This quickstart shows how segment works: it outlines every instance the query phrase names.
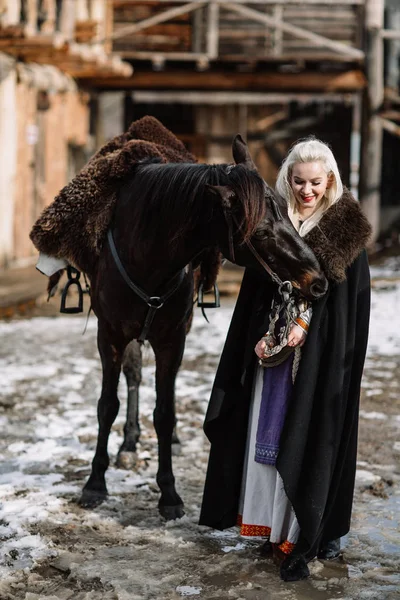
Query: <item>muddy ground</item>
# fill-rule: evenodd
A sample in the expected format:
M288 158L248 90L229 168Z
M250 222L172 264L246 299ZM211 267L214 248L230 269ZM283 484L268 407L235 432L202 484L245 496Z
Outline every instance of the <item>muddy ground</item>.
M182 443L181 454L173 459L178 488L185 502L186 517L166 524L157 512L158 490L155 483L156 461L156 440L152 423L154 400L154 367L151 349L145 349L141 406L142 438L135 472L109 468L107 479L110 498L96 510L82 510L76 501L89 473L96 440L96 403L100 388L100 368L96 348L96 324L93 316L83 337L84 317L53 317L54 307L39 307L34 318L0 322L0 422L2 434L0 441L0 600L99 600L170 600L190 596L206 600L334 600L391 600L400 597L400 392L400 283L392 268L375 272L371 337L363 383L357 480L352 529L344 541L343 559L329 564L314 560L310 565L312 575L308 580L291 584L281 583L275 563L258 555L259 542L241 539L234 528L222 533L197 525L209 445L202 431L202 422L215 370L234 302L224 298L222 308L210 316L213 325L208 325L196 314L177 385L178 431ZM121 381L120 394L122 406L110 439L110 454L113 461L121 441L124 412L125 383Z

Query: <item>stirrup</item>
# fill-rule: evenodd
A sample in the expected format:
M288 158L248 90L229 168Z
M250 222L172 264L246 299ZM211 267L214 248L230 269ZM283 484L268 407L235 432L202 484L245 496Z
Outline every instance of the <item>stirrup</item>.
M198 295L197 306L201 308L220 308L220 294L219 289L217 283L214 284L213 289L210 293L214 293L214 301L208 302L204 301L204 287L202 282L199 286L198 291Z
M73 314L83 312L83 291L79 280L81 275L80 271L70 265L67 268L67 272L68 280L66 284L62 293L61 300L60 313ZM78 306L68 307L66 305L67 297L69 288L73 285L77 287L78 295Z
M201 311L205 319L209 324L209 321L205 312L205 308L220 308L220 296L219 289L217 283L214 284L212 292L214 293L214 301L208 302L204 301L204 289L203 282L201 282L198 289L198 293L197 306L201 308Z

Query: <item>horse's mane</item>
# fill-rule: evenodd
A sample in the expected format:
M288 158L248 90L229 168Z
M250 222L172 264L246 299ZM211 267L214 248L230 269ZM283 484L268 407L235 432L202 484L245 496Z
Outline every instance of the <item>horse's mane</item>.
M191 232L198 223L211 221L216 212L220 210L220 201L216 198L214 203L205 202L204 198L207 191L207 185L229 186L236 197L233 202L237 210L237 218L243 240L250 238L265 213L265 203L260 201L264 193L264 182L256 171L252 171L240 164L235 166L195 164L179 163L156 164L152 162L137 164L131 179L125 183L121 189L118 204L128 205L132 226L130 230L134 239L157 238L157 232L163 232L163 238L166 234L171 242Z

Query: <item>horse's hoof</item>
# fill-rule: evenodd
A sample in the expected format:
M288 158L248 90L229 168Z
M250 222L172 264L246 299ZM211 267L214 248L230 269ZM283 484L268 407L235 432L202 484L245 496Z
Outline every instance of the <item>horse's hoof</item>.
M303 555L298 555L296 556L290 555L285 558L280 567L280 574L283 581L289 582L298 581L307 578L310 574L306 559Z
M166 519L167 521L170 520L174 520L179 519L183 517L185 513L184 511L184 507L183 503L178 505L172 506L167 506L159 505L159 511L162 517Z
M78 503L82 508L94 508L100 505L107 497L107 491L103 492L95 491L84 489Z
M140 462L136 452L126 451L120 451L117 457L116 466L119 468L127 470L134 470L138 468Z

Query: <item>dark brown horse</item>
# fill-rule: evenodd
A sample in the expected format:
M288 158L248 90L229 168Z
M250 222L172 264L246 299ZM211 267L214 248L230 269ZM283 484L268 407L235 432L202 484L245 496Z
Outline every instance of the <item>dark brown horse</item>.
M245 143L238 135L233 142L234 165L169 164L141 163L136 166L131 178L120 189L108 243L104 248L94 272L90 274L92 305L98 319L98 346L103 368L102 390L98 405L99 435L90 477L85 486L80 501L81 505L93 507L105 499L107 493L105 475L109 462L107 447L110 430L119 410L117 389L124 352L130 342L140 337L149 314L149 307L131 283L149 298L149 306L163 304L158 296L171 294L160 309L154 311L154 320L146 326L146 336L154 350L156 363L156 404L154 412L154 424L158 438L159 462L157 481L161 491L159 510L166 519L174 519L183 516L183 503L176 490L172 468L171 445L175 420L174 386L184 349L186 333L191 320L193 303L193 261L208 248L219 248L223 255L243 266L264 269L261 262L265 260L282 280L291 280L307 298L317 298L326 291L326 282L315 257L290 223L284 202L278 200L257 173ZM137 388L140 381L140 353L131 345L133 354L128 362L128 386L132 388L122 451L134 452L137 435Z

